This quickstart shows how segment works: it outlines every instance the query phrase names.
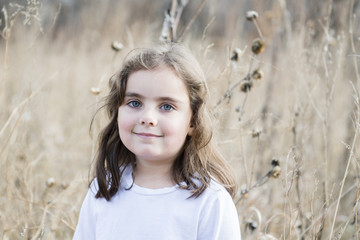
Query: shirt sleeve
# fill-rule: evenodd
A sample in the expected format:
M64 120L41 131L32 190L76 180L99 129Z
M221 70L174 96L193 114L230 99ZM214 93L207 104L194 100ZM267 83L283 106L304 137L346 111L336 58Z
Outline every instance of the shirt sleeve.
M205 240L241 240L240 228L239 221L236 208L234 203L231 197L225 189L215 192L206 202L202 210L201 217L199 224L199 230L197 239Z
M95 240L96 236L96 231L95 233L96 227L96 216L95 212L96 206L95 207L96 202L94 186L94 182L93 182L90 187L84 200L80 211L78 222L73 238L73 240Z

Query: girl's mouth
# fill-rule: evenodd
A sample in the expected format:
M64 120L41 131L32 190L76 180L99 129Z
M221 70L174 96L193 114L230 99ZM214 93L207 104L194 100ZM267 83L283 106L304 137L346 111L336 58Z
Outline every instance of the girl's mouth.
M141 133L143 132L138 133L134 132L134 134L139 136L142 137L149 137L147 138L156 137L161 137L161 135L159 135L151 133Z

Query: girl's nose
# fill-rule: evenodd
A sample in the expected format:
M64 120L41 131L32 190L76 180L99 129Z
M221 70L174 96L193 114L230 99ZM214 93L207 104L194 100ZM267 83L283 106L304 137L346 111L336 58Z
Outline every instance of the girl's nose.
M157 120L155 116L154 117L154 113L152 113L149 111L145 112L144 113L141 117L140 116L139 123L142 125L148 126L152 126L153 127L157 125Z

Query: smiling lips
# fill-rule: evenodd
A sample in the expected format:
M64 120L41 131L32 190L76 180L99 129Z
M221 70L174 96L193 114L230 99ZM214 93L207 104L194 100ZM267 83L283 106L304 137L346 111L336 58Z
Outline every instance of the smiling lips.
M161 137L161 135L154 134L150 133L141 133L143 132L138 133L134 132L135 135L146 138L150 138Z

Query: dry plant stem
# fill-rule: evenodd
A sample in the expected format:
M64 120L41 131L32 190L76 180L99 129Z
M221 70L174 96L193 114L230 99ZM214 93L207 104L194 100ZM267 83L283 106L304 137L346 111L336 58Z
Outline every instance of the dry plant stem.
M291 190L294 177L294 171L292 171L292 175L290 185L288 189L286 190L285 195L286 200L283 206L283 215L286 215L287 209L287 204L290 205L290 190ZM291 150L290 150L287 155L285 165L285 172L289 174L288 165L291 152ZM288 178L286 175L284 178L285 183L285 187L286 187L290 184L288 182ZM285 239L286 233L286 227L284 223L282 230L283 228L283 233L282 233Z
M349 171L349 167L352 159L354 155L354 150L357 138L357 134L359 130L359 127L356 128L358 129L356 129L351 148L349 157L347 161L347 165L345 171L341 184L341 186L335 210L335 215L334 213L333 221L330 233L329 238L331 240L332 237L337 215L340 202L344 186L346 178L347 178ZM360 119L360 110L358 113L358 119Z
M185 32L189 29L193 22L199 14L203 7L206 1L207 0L202 0L202 1L197 9L195 13L190 20L184 29L179 36L175 39L174 40L175 42L179 42L181 41L183 37Z
M94 138L91 142L91 158L89 159L90 163L95 159L96 152L96 148L97 138L93 136L97 136L99 129L99 125L95 123L99 123L99 121L96 121L94 124L95 119L92 119L91 126L91 137ZM97 94L95 101L96 103L96 108L99 109L99 99ZM100 83L101 85L101 80ZM90 172L89 173L90 175Z
M299 229L301 233L303 231L303 227L305 222L304 219L304 215L301 206L302 201L301 196L300 183L299 185L300 179L300 171L301 170L297 169L296 178L295 176L296 184L295 183L297 195L298 196L297 207L299 213L300 221L301 223ZM301 239L303 240L305 239L304 236L301 236Z
M310 206L310 210L311 216L310 218L311 222L315 222L314 213L314 208L315 198L316 200L315 196L317 191L318 182L316 178L315 178L315 174L314 172L313 177L316 179L314 179L315 187L312 191L311 193ZM314 230L313 228L312 235L315 235ZM301 234L305 233L303 234L307 233L305 231L301 233ZM307 229L309 225L308 225L304 228Z
M324 178L322 183L323 187L323 191L324 197L323 201L324 201L325 210L323 211L327 212L328 206L328 201L329 203L328 196L329 191L328 188L328 168L329 164L328 153L328 116L329 104L330 106L328 99L326 101L326 106L325 115L322 122L322 129L324 149L323 148L324 154ZM318 233L318 239L321 239L321 237L323 229L326 219L326 214L323 215L322 225ZM328 74L326 61L324 59L324 66L326 74L325 74L326 79L329 80L329 76Z
M217 77L215 80L216 82L220 81L218 80L222 78L220 77L223 77L227 72L229 67L227 66L225 66L221 71L221 72ZM221 98L213 107L215 109L220 105L222 101L226 99L227 95L226 92ZM229 79L228 84L230 84L231 79L230 81ZM231 74L230 75L231 77Z
M244 169L246 181L246 186L248 189L249 185L248 179L249 181L248 170L246 156L246 150L245 152L244 142L242 137L240 137L240 141L242 150L241 150L243 162Z
M300 223L300 232L304 231L303 230L304 224L304 216L303 212L301 208L301 199L300 182L300 178L301 174L300 170L301 166L300 165L300 160L302 159L299 159L296 152L297 144L297 117L298 115L295 111L294 117L293 128L292 126L293 139L294 155L294 159L296 164L296 168L294 172L295 176L295 184L298 201L297 202L297 208L299 213L301 225ZM304 239L304 236L300 236L302 240Z
M351 217L349 217L347 221L346 220L345 224L338 226L336 231L337 233L336 239L342 239L342 236L345 230L349 224L351 220Z
M326 127L324 127L326 119L326 116L325 118L317 107L312 96L308 85L306 83L305 86L306 92L308 96L308 100L310 101L311 106L312 106L323 125L322 129L324 142L324 150L326 156L325 156L324 160L325 164L324 171L325 171L324 175L327 176L327 170L326 172L327 166L327 156L326 152L327 152L326 148L326 144L325 142L327 142L325 131L326 133ZM326 208L328 208L327 203L328 205L327 194L327 180L326 182L327 177L324 177L324 181L322 182L324 191L323 195L324 199L323 200L325 207ZM320 231L318 231L317 239L320 239L323 227L323 223L321 227L320 226ZM326 216L327 212L325 209L325 214L323 214L321 215L322 219L321 222L324 223Z
M259 35L262 41L264 41L264 38L261 31L256 19L255 17L253 20L253 21Z
M173 39L177 38L176 37L177 28L180 20L180 18L182 14L184 7L185 6L181 5L178 10L176 17L174 21L173 30Z
M177 29L183 10L187 3L183 4L182 0L181 3L179 7L178 8L177 1L178 0L174 0L172 1L171 12L171 16L172 22L170 31L171 41L175 41L173 40L177 38L176 37Z
M1 33L1 35L5 40L4 59L4 65L3 78L0 85L0 95L1 97L2 93L6 79L7 79L7 71L8 67L7 63L8 55L8 48L11 35L12 29L17 18L18 18L19 14L17 14L9 21L6 9L4 7L2 10L4 14L5 27Z
M35 96L39 91L42 88L40 87L37 91L33 92L30 96L23 100L13 111L7 121L3 127L0 132L0 137L13 119L16 114L20 111L18 118L16 120L15 124L6 140L4 145L0 150L0 158L1 160L1 156L5 150L16 128L20 121L22 115L25 109L26 108L21 108L29 102L31 98ZM7 182L10 182L9 177L9 170L8 172L9 167L8 162L8 158L5 157L5 161L6 177ZM10 189L8 185L7 184L6 191L7 195L10 196Z
M14 132L20 121L20 119L24 111L24 109L23 108L20 114L20 115L16 121L14 126L11 131L8 138L7 139L4 146L3 147L0 152L0 158L2 154L10 141L11 138ZM6 182L10 182L9 172L9 162L7 156L5 159ZM6 188L6 192L9 196L11 190L9 185L7 183Z
M205 39L207 32L207 31L210 26L214 21L215 20L215 16L213 16L205 27L203 31L202 37L201 40L202 43Z
M15 108L12 112L10 116L0 131L0 137L1 137L5 130L12 121L12 120L15 116L18 111L25 105L35 96L37 95L42 87L39 88L39 89L34 92L33 92L25 99L16 107ZM1 157L1 153L0 151L0 155Z
M254 174L254 170L255 162L259 147L260 143L260 141L259 137L260 136L256 137L256 147L255 152L253 156L250 172L250 177L248 186L250 186L252 183L252 179Z
M297 171L295 168L292 172L292 174L290 184L288 189L286 193L287 204L289 209L288 208L289 216L289 222L291 222L292 218L293 207L292 206L290 198L290 192L294 183L295 179L296 179ZM283 235L285 238L286 234L286 224L284 224L283 231ZM287 210L286 208L286 204L284 204L284 215ZM291 236L291 225L289 225L289 233ZM289 157L290 151L287 157L288 159Z
M360 199L359 191L359 187L357 190L355 205L354 208L355 214L354 219L355 225L356 239L359 239L358 221L358 207ZM360 185L358 184L357 184L358 186Z
M251 72L254 60L254 54L252 54L250 61L249 67L248 71L247 76L249 76Z
M247 101L247 99L249 94L250 93L246 92L243 102L241 106L241 107L239 115L239 119L240 121L244 112L244 110L243 110Z
M0 95L1 97L4 86L5 81L7 77L7 69L8 67L7 62L8 48L8 44L9 42L8 37L10 37L10 33L9 33L5 40L4 58L4 63L3 68L4 66L3 74L3 78L1 82L0 89Z
M252 206L251 206L249 210L249 215L252 215L251 212L254 212L257 219L258 225L258 229L261 229L262 227L262 217L261 213L256 207ZM259 231L257 234L258 236Z
M228 89L226 92L216 104L215 107L219 106L225 99L229 99L231 96L234 89L239 86L244 79L248 77L246 77L236 82L230 87ZM248 92L247 92L243 103L242 106L243 108L245 101L246 103L246 97L247 99Z
M74 233L75 229L72 224L67 221L63 218L61 218L60 221L62 222L70 229L71 229Z
M322 122L322 130L324 145L324 170L323 175L324 173L324 178L322 182L323 188L324 199L323 200L325 208L325 213L327 212L329 203L328 196L329 191L328 188L328 172L329 162L328 149L329 141L328 143L329 124L328 122L329 110L331 103L334 87L334 78L330 83L330 79L327 62L326 58L329 54L328 47L329 49L329 44L328 40L329 36L329 29L330 19L332 8L332 0L330 0L327 16L328 17L326 27L324 27L324 51L322 55L322 59L325 72L325 77L327 81L326 96L326 102L325 111L324 114L326 115L321 118ZM317 234L317 238L321 239L322 234L326 219L327 214L324 214L321 223L320 229Z
M234 89L239 86L244 79L248 78L248 77L250 74L252 67L254 59L253 56L250 61L248 72L246 76L242 79L236 82L230 87L228 89L226 92L218 102L216 105L217 106L221 104L221 102L228 98L230 98ZM248 94L248 92L246 92L246 95L241 108L241 112L240 116L242 115L242 111L244 107Z
M279 213L272 215L264 224L263 230L266 234L268 230L268 228L270 224L275 218L280 217L284 218L290 221L290 219L286 214ZM285 232L283 235L285 239Z
M356 14L352 15L353 9L355 2L355 0L353 0L351 5L350 16L350 27L349 31L350 37L350 42L353 55L353 60L357 82L357 88L360 92L360 78L359 71L358 62L356 58L358 55L357 56L354 40L353 30L354 28L354 19L356 18Z
M177 4L177 0L172 0L172 2L170 12L170 18L171 23L169 28L170 32L170 41L173 42L176 37L176 24L174 22L174 17L176 12Z
M30 199L28 203L28 208L29 206L28 212L31 212L34 204L34 195L32 191L31 190L31 186L29 186L30 181L31 179L32 171L35 165L41 160L44 155L44 153L42 153L37 157L33 161L29 163L24 172L24 183L25 187L28 191L30 196Z
M326 212L322 212L317 218L313 219L312 218L312 223L307 227L301 235L305 235L309 230L313 228L315 224L319 222L323 217L324 214L328 214ZM352 192L353 192L354 188L358 187L354 184L346 190L347 191L343 193L340 198L342 199L343 198L348 194ZM330 209L334 206L337 201L335 201L330 204L329 204L328 208Z
M264 184L268 181L272 172L272 170L271 170L265 174L265 175L261 177L251 186L242 193L240 197L236 202L235 205L236 205L243 199L245 195L249 193L249 192L255 188L256 188L263 185Z
M355 119L355 131L354 136L351 147L350 152L348 159L347 164L343 178L341 184L340 192L338 197L335 211L333 221L329 238L330 240L332 237L334 228L337 214L340 202L340 197L342 193L346 178L349 172L350 164L353 157L356 161L356 155L355 157L354 151L357 139L357 135L360 131L360 105L359 98L360 94L357 91L354 85L352 85L355 92L355 104L357 108Z
M43 227L45 224L46 217L48 213L49 209L51 205L52 204L46 204L45 209L44 209L41 221L40 226L39 226L37 231L31 239L33 240L38 239L40 238L43 232Z
M247 74L244 78L236 82L230 87L228 89L226 92L216 104L215 107L219 106L225 99L230 99L234 89L240 85L242 81L248 78L248 76L250 76L251 71L254 60L254 54L253 54L250 60L250 62ZM243 108L245 104L247 98L248 92L246 92L246 96L242 105L240 112L240 118L242 115Z
M330 239L332 238L337 215L340 202L340 197L342 193L346 178L348 174L349 167L351 162L351 160L354 154L354 149L356 142L357 135L359 130L359 125L356 125L356 128L354 136L352 143L352 145L348 159L347 164L343 178L340 190L339 197L338 197L334 216L329 238ZM354 25L353 20L356 16L352 15L354 3L354 1L352 1L350 13L350 27L349 31L350 35L350 41L352 50L354 55L356 55L356 51L354 43L353 29ZM358 68L357 61L356 57L353 57L355 72L357 80L357 85L360 86L360 80ZM360 121L360 111L358 108L357 113L357 121ZM358 238L358 231L356 234ZM359 97L359 95L356 96Z
M7 72L8 66L7 62L8 54L8 49L9 41L11 34L11 27L9 30L6 26L5 35L5 41L4 58L4 63L3 68L4 66L3 74L3 78L1 82L0 89L0 95L1 97L2 93L7 76ZM7 27L7 21L5 21L6 25ZM5 19L7 20L6 17Z

